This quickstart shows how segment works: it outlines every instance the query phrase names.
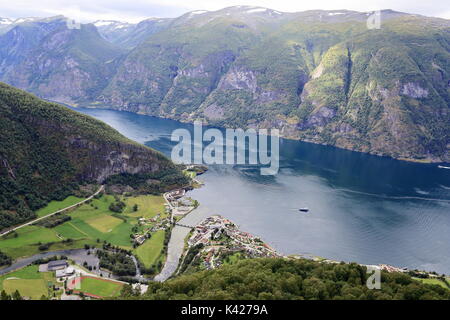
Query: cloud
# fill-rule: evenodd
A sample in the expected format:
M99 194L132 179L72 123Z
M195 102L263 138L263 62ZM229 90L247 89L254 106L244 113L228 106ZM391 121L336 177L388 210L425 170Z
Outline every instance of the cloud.
M99 19L111 19L135 22L151 17L175 17L192 10L217 10L228 6L241 5L261 6L283 11L291 12L318 9L346 9L360 11L368 11L387 8L400 11L450 19L450 7L447 0L412 1L408 0L368 0L364 1L356 0L316 0L312 1L274 0L184 0L41 0L37 1L29 0L0 0L1 16L14 18L28 16L35 16L44 17L61 14L85 22L93 21Z

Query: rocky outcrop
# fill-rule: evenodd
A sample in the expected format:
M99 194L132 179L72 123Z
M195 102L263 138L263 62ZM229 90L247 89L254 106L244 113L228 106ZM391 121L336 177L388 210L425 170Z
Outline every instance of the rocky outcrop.
M336 110L325 106L320 108L316 111L310 115L308 117L305 121L299 124L299 129L309 129L315 127L322 127L324 126L331 121L331 120L336 114Z
M256 94L257 86L257 78L255 72L243 66L233 65L229 71L220 81L218 86L218 90L244 90L249 91Z
M408 96L412 98L424 98L428 97L429 92L427 89L423 88L417 83L407 82L409 83L404 84L401 91L401 94Z
M117 174L126 173L132 174L145 173L152 173L166 169L171 166L166 161L162 161L162 156L145 147L134 144L126 143L95 143L80 136L75 137L69 137L65 144L69 153L74 155L73 161L78 161L78 156L82 155L85 159L86 164L77 175L80 180L85 181L89 181L93 180L100 183L104 182L109 177Z

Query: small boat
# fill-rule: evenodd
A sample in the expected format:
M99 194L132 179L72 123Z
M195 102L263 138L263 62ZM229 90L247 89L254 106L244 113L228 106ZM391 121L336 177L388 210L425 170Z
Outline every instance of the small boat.
M304 212L308 212L309 210L309 208L303 207L305 208L300 208L299 211Z
M450 167L439 165L438 164L438 168L445 169L450 169Z

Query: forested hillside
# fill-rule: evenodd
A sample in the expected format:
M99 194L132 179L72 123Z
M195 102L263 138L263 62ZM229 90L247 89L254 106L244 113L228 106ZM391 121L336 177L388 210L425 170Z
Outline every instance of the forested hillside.
M316 262L304 259L292 260L277 258L267 259L249 259L240 261L236 264L224 266L214 270L200 272L188 275L183 275L163 283L151 283L147 292L144 296L135 296L129 288L123 291L122 298L137 299L200 299L241 299L245 300L262 299L334 299L391 300L450 299L450 290L437 285L426 285L412 279L408 274L382 272L380 291L367 289L366 282L368 275L365 267L355 264L332 264Z
M4 84L0 82L0 157L0 230L7 227L29 219L36 215L33 211L43 206L50 200L62 200L84 183L102 183L109 177L122 174L157 179L173 184L186 182L184 177L167 158L158 152L129 140L107 125L88 116L80 114L58 104L46 102L32 95Z

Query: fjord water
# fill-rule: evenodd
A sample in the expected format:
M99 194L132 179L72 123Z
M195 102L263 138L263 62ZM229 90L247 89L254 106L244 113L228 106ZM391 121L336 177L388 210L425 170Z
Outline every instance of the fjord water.
M258 168L254 166L214 165L200 178L206 185L189 193L202 204L201 215L222 214L235 222L244 230L259 236L283 254L308 254L337 260L352 261L367 264L389 264L401 267L415 268L450 274L450 170L439 169L436 164L419 164L406 162L297 141L281 139L280 144L280 172L274 176L261 176ZM170 139L172 131L179 128L193 129L192 125L169 120L118 111L76 108L76 110L104 121L131 139L149 146L169 155L174 144ZM309 213L298 212L299 207L310 207Z

